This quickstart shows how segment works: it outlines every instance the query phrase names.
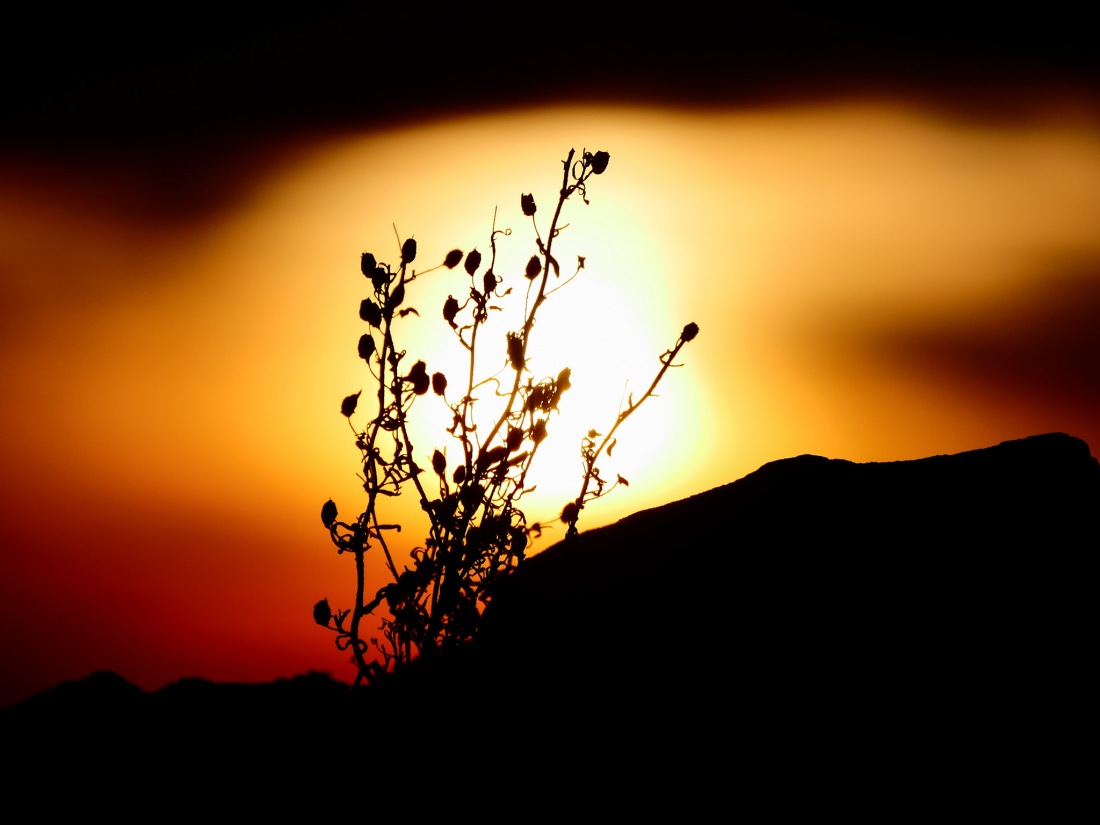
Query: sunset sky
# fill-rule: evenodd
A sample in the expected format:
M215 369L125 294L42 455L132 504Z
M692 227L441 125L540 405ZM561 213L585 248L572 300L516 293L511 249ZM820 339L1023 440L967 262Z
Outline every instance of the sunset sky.
M191 113L211 127L201 141L163 140L176 127L163 100L142 134L122 92L101 101L106 126L61 136L72 123L24 89L0 143L1 447L5 486L0 506L0 707L67 679L110 668L147 690L185 676L258 682L318 669L350 681L354 671L309 614L316 599L351 605L354 581L351 559L335 555L318 513L330 496L347 515L364 506L353 436L338 409L341 397L369 386L356 346L367 283L359 272L360 252L397 264L399 235L418 239L418 264L434 265L451 249L487 248L492 220L514 232L501 243L505 286L517 284L534 244L518 196L551 207L569 148L610 151L610 168L589 187L590 205L571 203L558 257L587 257L581 277L549 300L532 344L536 378L571 366L574 380L527 513L532 521L552 519L579 488L579 435L610 425L625 394L642 392L686 322L702 328L653 399L625 426L607 470L632 483L585 511L582 530L735 480L771 460L807 453L861 461L885 461L967 450L1042 432L1064 431L1100 446L1100 113L1094 75L1070 63L1042 63L1055 49L1048 44L1023 57L986 47L991 72L972 72L966 91L945 79L931 58L906 62L904 79L862 75L849 63L826 85L808 62L762 81L740 59L714 75L714 53L669 80L686 92L652 91L653 70L595 61L591 84L557 88L544 68L531 95L513 81L498 100L489 90L414 107L402 99L422 89L414 80L382 92L384 77L344 104L359 117L324 118L323 106L282 122L260 107L266 128L250 132L225 114L227 96ZM462 294L464 277L441 269L409 289L408 348L435 370L458 354L439 310L448 294ZM130 77L119 63L56 105L96 112L96 79ZM394 510L407 549L423 537L415 503ZM436 426L421 439L425 459L448 438ZM414 409L430 422L447 418L427 397ZM757 22L777 44L782 26ZM259 39L240 46L244 54L263 53ZM891 42L917 54L916 37Z

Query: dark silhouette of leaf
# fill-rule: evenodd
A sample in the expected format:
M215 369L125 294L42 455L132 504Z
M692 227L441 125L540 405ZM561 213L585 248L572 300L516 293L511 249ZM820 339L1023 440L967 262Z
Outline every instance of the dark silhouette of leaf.
M444 264L448 269L452 269L460 263L463 257L463 251L455 249L448 253L444 260Z
M356 409L358 399L362 391L360 391L344 398L341 404L341 414L350 418L354 413Z
M322 507L321 516L323 524L327 528L331 527L335 522L338 514L336 503L330 498Z
M392 291L387 302L387 308L391 311L402 304L405 296L405 288L403 283L399 283Z

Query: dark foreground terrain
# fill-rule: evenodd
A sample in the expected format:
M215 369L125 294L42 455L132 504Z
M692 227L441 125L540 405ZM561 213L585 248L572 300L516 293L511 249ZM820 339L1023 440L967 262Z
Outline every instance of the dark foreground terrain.
M1093 741L1096 556L1100 542L1100 467L1083 441L1052 433L963 454L868 465L808 456L775 461L726 486L624 519L529 559L485 613L482 640L470 650L420 661L400 676L349 697L346 686L317 674L267 685L220 685L189 679L148 695L111 673L60 686L0 713L0 731L13 789L64 776L171 792L187 802L218 790L276 808L281 794L357 782L381 783L387 799L403 781L417 788L408 805L440 804L443 785L489 810L520 786L535 812L582 796L607 814L670 804L679 816L744 799L775 812L798 810L984 812L997 808L1048 814L1074 804L1088 776L1079 749Z

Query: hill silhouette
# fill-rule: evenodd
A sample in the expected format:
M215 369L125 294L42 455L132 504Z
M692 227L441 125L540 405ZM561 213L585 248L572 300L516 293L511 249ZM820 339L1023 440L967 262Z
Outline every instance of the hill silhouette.
M778 792L792 782L827 795L857 785L868 795L925 793L920 806L956 787L972 795L1018 781L1016 802L1021 808L1068 804L1079 767L1073 746L1091 705L1092 589L1100 510L1100 466L1082 440L1050 433L951 456L866 465L806 455L774 462L731 484L635 515L550 548L527 561L495 596L474 646L416 661L406 671L352 697L334 680L318 674L269 685L219 685L192 679L147 695L113 675L97 674L0 712L7 749L35 752L43 729L119 746L128 771L148 770L149 755L180 748L201 751L204 765L256 764L317 771L329 751L370 765L383 752L390 761L446 753L451 779L475 782L504 771L550 767L618 787L603 771L611 764L633 783L661 783L659 794L716 792L732 781ZM347 751L348 737L375 744ZM1056 781L1064 783L1057 803L1048 797Z

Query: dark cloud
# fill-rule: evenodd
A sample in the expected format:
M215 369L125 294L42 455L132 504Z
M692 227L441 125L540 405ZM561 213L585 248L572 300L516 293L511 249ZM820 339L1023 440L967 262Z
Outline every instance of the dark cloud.
M369 127L446 114L566 99L696 105L743 103L835 93L839 89L905 85L964 95L970 104L1011 105L1011 93L991 102L990 85L1013 89L1032 80L1053 78L1095 84L1100 74L1094 31L1080 15L1050 5L1014 14L1001 7L995 15L923 4L912 11L822 8L820 4L763 4L758 8L703 5L688 2L656 14L609 4L545 7L538 17L517 14L515 6L453 4L439 11L411 3L372 3L338 8L290 7L262 16L234 17L191 4L150 18L92 7L26 12L7 32L14 47L0 55L0 69L6 79L0 138L5 144L70 151L175 142L186 146L302 128Z
M1042 278L1014 292L1004 292L995 306L974 313L965 325L932 317L919 327L879 331L864 339L862 346L886 361L951 377L962 385L1011 398L1055 403L1084 412L1100 410L1100 261L1075 269L1072 274Z

